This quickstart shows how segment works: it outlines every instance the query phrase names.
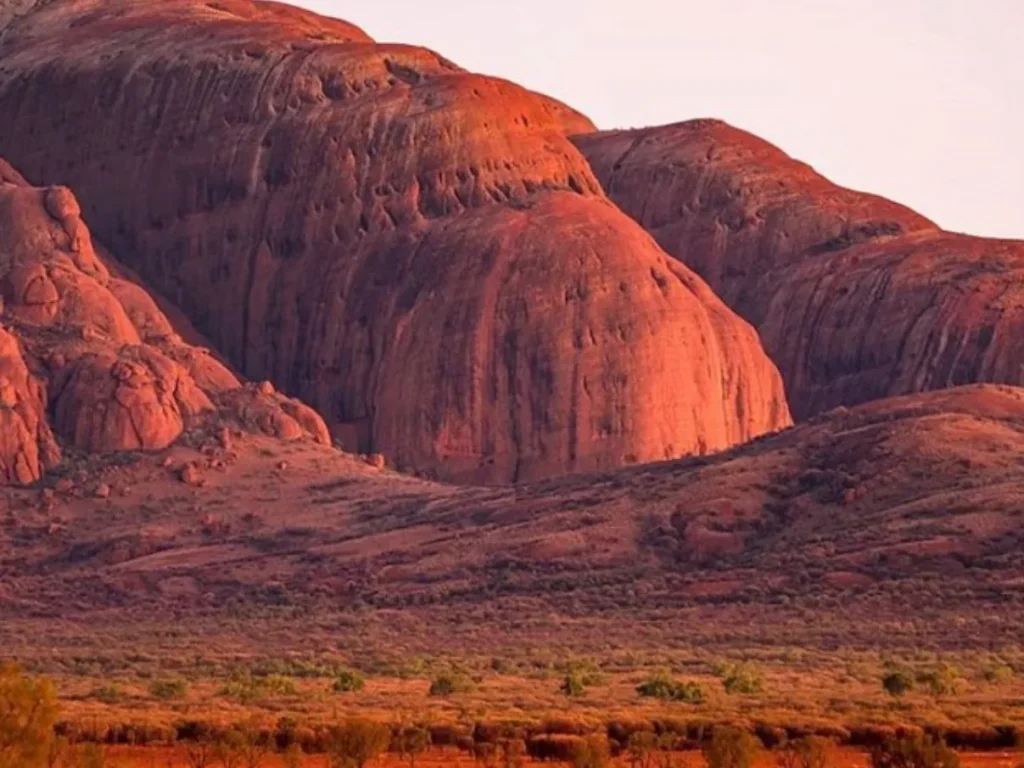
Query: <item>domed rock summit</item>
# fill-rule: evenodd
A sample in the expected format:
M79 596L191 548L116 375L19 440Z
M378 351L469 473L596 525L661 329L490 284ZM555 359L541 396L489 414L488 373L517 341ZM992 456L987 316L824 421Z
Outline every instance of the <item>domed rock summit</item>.
M839 187L763 140L716 120L696 120L657 128L584 134L573 137L611 198L654 236L663 248L701 275L732 308L758 328L765 347L783 374L795 417L802 419L837 406L979 382L1024 385L1024 242L980 238L946 232L919 214L883 198Z
M36 183L71 186L99 238L148 284L178 306L243 376L266 381L316 407L347 450L384 454L395 467L457 481L507 483L720 450L791 424L780 377L751 328L606 198L588 163L565 136L594 129L589 121L566 106L502 80L468 73L429 49L375 43L353 25L275 4L240 0L201 3L194 0L51 0L8 20L0 40L0 112L0 149Z

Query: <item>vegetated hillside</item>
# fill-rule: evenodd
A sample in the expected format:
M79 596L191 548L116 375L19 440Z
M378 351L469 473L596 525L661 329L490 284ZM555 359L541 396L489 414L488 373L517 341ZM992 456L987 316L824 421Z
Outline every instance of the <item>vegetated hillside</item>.
M655 236L660 245L703 276L723 300L758 328L766 348L783 374L794 415L799 419L839 405L977 382L1024 384L1024 242L978 238L945 232L909 209L878 197L840 188L761 139L716 120L699 120L655 128L574 136L609 196Z
M48 471L61 471L63 453L81 451L97 454L166 449L191 431L200 434L242 429L286 440L312 440L328 446L331 439L321 418L307 406L277 394L270 385L245 386L206 350L186 343L146 291L123 274L115 261L98 255L73 193L65 187L32 188L7 162L0 160L0 485L32 486Z
M175 484L168 468L197 458L187 445L164 455L122 454L115 463L83 458L63 475L95 478L112 489L105 499L50 475L44 492L6 490L0 566L0 640L23 650L40 631L84 647L99 625L136 647L173 638L202 637L210 650L388 646L450 654L509 646L595 648L785 645L816 647L987 647L1013 641L1019 631L1024 498L1024 390L975 385L835 411L813 422L719 455L502 489L451 487L379 470L310 442L283 446L249 439L230 455L215 446L207 450L203 487Z
M605 197L584 158L564 135L593 129L589 121L563 105L507 82L466 72L430 50L374 43L355 27L275 4L238 0L210 3L193 0L52 0L7 21L0 45L0 148L33 182L69 184L80 198L90 225L115 254L182 310L232 364L251 379L266 379L317 408L348 450L383 452L398 467L465 481L501 483L712 452L790 424L781 380L752 329Z

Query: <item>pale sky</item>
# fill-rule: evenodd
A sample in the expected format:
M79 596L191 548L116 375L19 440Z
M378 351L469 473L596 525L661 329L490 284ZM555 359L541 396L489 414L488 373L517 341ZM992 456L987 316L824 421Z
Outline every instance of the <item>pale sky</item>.
M418 44L434 49L467 69L500 76L566 101L605 128L656 125L698 117L717 117L764 137L841 184L878 193L909 205L948 229L982 235L1024 238L1024 0L289 0L300 5L358 24L378 41Z

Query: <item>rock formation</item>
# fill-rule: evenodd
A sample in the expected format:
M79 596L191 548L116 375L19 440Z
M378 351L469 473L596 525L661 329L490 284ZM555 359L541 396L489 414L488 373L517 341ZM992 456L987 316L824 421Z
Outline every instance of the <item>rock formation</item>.
M918 214L882 198L840 188L762 140L718 121L700 120L665 127L584 135L575 138L610 197L653 235L662 247L698 272L729 305L759 329L765 347L783 374L794 415L800 418L840 405L975 382L1024 383L1024 289L1024 243L976 238L944 232Z
M35 183L62 183L75 188L99 237L149 284L179 306L243 374L267 380L316 407L349 449L382 453L396 466L463 480L505 482L713 451L790 424L780 381L753 331L604 197L596 178L565 135L594 129L590 122L563 105L497 79L468 74L432 51L373 42L353 26L273 4L239 0L203 3L192 0L53 0L8 21L0 51L0 146Z
M32 484L62 458L54 432L71 448L95 453L164 449L180 438L187 427L225 420L286 439L310 438L330 444L325 425L309 408L274 393L243 386L233 374L207 352L184 343L144 289L113 275L106 261L97 254L73 193L65 187L33 188L5 162L0 160L0 484Z

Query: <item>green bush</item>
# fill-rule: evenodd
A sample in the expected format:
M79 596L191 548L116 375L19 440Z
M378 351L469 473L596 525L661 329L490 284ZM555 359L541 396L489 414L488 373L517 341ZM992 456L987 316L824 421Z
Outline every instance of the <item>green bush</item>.
M723 687L727 694L756 694L763 690L763 679L760 671L753 667L745 664L733 664L726 667L723 671Z
M471 681L467 678L461 675L453 674L443 674L436 677L432 682L429 691L429 695L442 697L456 694L472 692L473 688Z
M870 761L872 768L959 768L959 756L941 740L921 734L890 737L871 750Z
M359 692L365 687L365 681L362 675L356 671L348 670L341 670L338 674L333 686L334 691L340 693Z
M886 673L882 679L882 688L893 697L901 697L913 689L914 683L913 678L905 672L896 670Z
M701 704L704 700L704 695L700 686L692 682L680 682L673 679L665 672L661 672L643 681L636 689L638 696L654 698L666 701L675 701L694 704Z
M704 758L708 768L750 768L761 747L760 741L747 731L733 727L720 727L713 730L711 739L704 744L702 750Z

